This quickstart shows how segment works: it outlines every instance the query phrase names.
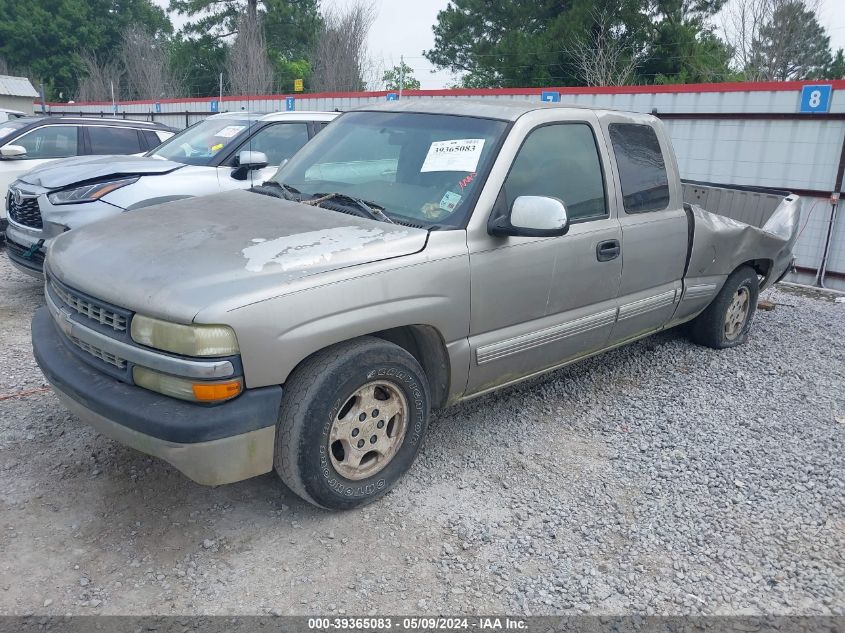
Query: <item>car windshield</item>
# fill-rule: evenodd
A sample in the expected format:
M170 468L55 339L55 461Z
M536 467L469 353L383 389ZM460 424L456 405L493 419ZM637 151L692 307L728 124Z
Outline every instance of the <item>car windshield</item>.
M0 122L0 145L2 145L8 138L13 136L19 130L33 122L31 120L15 119L11 119L11 120Z
M476 189L483 181L506 125L504 121L447 115L386 112L353 112L341 116L310 142L276 173L272 180L305 199L333 195L362 200L381 209L390 219L422 225L439 225L445 228L460 226L468 212Z
M255 122L247 119L219 118L209 118L175 135L146 155L191 165L207 166L228 145L235 140Z

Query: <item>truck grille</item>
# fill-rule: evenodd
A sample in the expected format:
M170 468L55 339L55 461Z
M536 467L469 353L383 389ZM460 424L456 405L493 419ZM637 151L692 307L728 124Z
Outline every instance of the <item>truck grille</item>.
M73 309L78 313L102 325L110 327L117 332L126 332L128 318L104 305L91 300L78 294L50 277L50 286L54 293L69 307Z
M73 344L94 357L119 369L124 370L127 365L127 361L113 354L104 351L74 337L68 337Z
M38 229L43 229L43 224L37 197L26 197L15 193L11 188L7 194L6 205L9 218L17 224L31 228Z

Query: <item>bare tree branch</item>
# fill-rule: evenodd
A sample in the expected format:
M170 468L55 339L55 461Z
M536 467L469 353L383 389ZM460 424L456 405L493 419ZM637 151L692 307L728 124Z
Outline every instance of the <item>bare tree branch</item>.
M586 86L617 86L629 84L633 77L636 64L633 51L622 43L621 33L612 27L612 20L606 9L599 12L592 11L594 26L589 36L575 41L565 50L574 61L576 75Z
M378 82L378 69L368 60L366 43L369 32L376 17L376 12L373 4L366 0L358 0L343 12L334 8L324 11L324 23L314 55L312 82L314 89L318 91L356 91L365 89L368 83Z
M229 85L233 94L250 95L268 94L272 88L273 80L273 69L267 53L267 48L263 25L257 13L253 11L248 11L239 18L237 35L229 50L226 65Z
M120 98L121 78L122 70L118 61L114 60L103 62L93 52L85 51L79 54L84 68L85 76L80 79L76 100L81 101L110 101L112 96L112 84L114 87L114 94L116 98Z
M168 56L167 43L142 30L130 27L123 32L123 39L120 53L121 61L126 72L126 82L130 98L147 99L155 99L180 96L184 92L184 88L168 67Z

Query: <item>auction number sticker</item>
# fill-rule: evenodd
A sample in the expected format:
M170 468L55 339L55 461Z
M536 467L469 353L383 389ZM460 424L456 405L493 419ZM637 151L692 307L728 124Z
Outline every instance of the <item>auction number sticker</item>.
M465 617L405 617L401 618L381 617L317 617L308 619L308 626L309 630L324 631L334 630L365 631L389 630L395 627L399 630L462 630L480 628L505 628L501 626L487 625L480 621L475 621ZM514 628L525 628L523 627L510 627Z
M214 134L215 137L224 138L232 138L243 130L245 126L230 125L221 129L221 130Z
M485 139L454 139L456 140L438 141L432 143L420 171L423 173L428 172L455 171L460 172L475 172L477 168L485 142Z

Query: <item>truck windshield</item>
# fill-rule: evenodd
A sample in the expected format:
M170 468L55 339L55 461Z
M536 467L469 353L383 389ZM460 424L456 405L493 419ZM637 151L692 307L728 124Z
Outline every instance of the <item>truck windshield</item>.
M166 141L146 155L191 165L208 166L214 158L227 146L242 135L254 122L247 119L217 118L210 118L186 129Z
M334 194L362 200L377 206L391 219L423 225L460 226L467 214L476 189L483 182L506 126L504 121L447 115L389 112L353 112L341 116L318 135L277 172L272 180L307 199Z

